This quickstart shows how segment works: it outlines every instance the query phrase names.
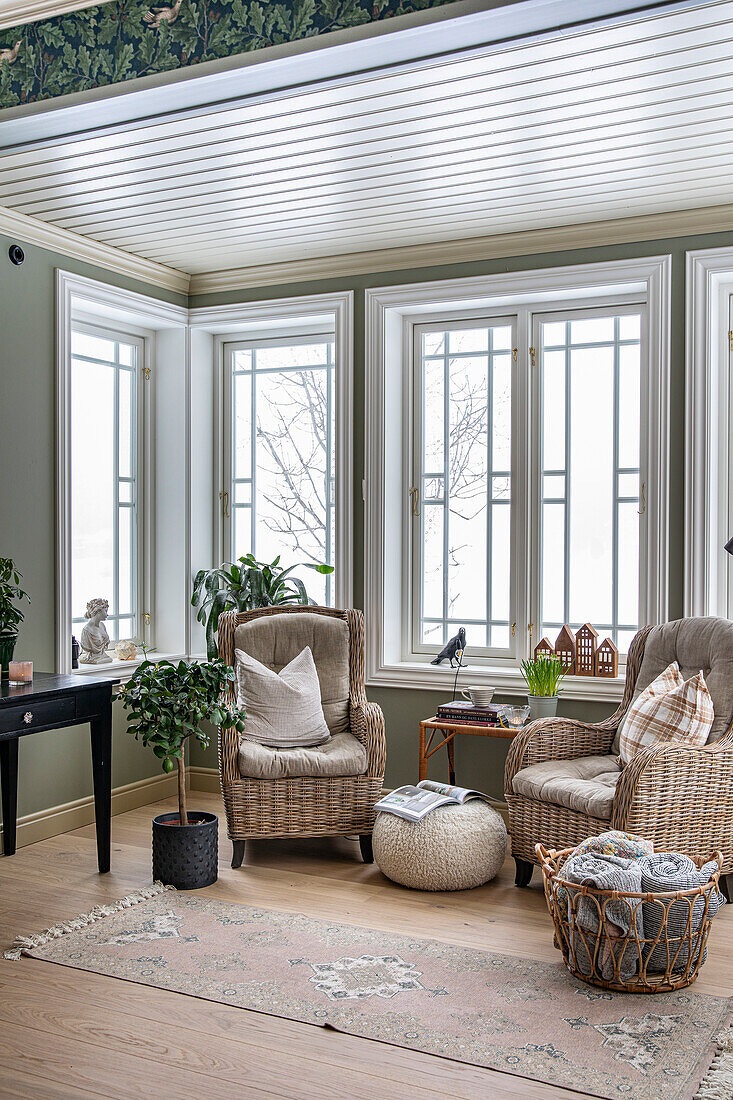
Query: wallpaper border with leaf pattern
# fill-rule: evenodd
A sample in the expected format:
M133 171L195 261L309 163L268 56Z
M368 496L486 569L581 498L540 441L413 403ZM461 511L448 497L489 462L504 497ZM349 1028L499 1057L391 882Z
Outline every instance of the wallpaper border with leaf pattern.
M115 0L104 4L44 20L0 31L0 108L7 108L154 74L440 6L448 0L283 0L276 2L249 0Z

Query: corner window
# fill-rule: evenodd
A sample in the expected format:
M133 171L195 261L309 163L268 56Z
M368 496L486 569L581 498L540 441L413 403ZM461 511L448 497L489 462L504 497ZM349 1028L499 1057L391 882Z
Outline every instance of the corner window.
M228 484L224 513L226 554L233 559L250 552L266 563L280 556L282 565L335 564L336 501L335 496L335 346L333 333L224 343L225 417L224 463ZM323 576L309 570L301 576L312 599L321 604L332 605L335 597L334 574Z
M140 474L141 404L141 375L144 364L144 340L118 331L73 323L71 335L70 409L71 467L71 606L72 628L77 637L85 620L85 610L89 599L100 597L109 600L109 613L105 623L111 641L140 639L140 545L142 494Z

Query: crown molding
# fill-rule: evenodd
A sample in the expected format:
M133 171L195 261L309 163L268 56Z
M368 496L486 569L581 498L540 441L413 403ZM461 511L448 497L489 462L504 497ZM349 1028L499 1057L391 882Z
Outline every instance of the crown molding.
M188 294L190 278L188 274L166 266L131 254L123 250L96 241L90 238L27 216L0 205L0 233L19 239L23 243L37 246L143 282L147 284L184 294Z
M7 28L18 27L36 21L48 19L98 4L99 0L0 0L0 31Z
M238 269L195 274L190 277L189 294L197 295L308 281L347 277L389 271L420 269L477 261L573 250L587 247L647 241L712 232L733 231L733 204L729 205L661 213L608 221L585 223L491 236L284 262Z

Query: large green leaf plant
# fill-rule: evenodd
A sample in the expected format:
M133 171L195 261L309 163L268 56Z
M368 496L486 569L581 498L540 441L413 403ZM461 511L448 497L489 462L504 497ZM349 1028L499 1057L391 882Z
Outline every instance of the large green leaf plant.
M217 655L216 635L220 614L230 610L246 611L274 605L307 605L314 602L309 598L303 581L292 575L294 570L301 568L311 569L322 575L332 574L334 570L330 565L307 563L281 568L279 555L270 564L258 562L252 554L247 554L231 563L225 563L214 569L198 571L194 578L192 605L198 608L197 619L206 628L207 655L211 659Z
M231 710L223 703L223 692L235 678L235 671L220 659L210 661L178 662L145 660L121 689L118 696L128 716L128 731L146 747L150 747L162 763L162 770L169 773L178 768L179 821L182 826L188 824L185 782L185 745L194 736L204 748L209 745L209 732L200 724L206 722L234 728L242 734L244 728L245 710Z

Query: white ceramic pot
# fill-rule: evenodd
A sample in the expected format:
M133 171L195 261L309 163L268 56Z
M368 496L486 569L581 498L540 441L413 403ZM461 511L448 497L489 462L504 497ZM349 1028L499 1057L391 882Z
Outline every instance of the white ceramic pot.
M558 696L549 697L541 696L536 696L528 694L527 699L530 710L530 720L556 716L558 700Z

